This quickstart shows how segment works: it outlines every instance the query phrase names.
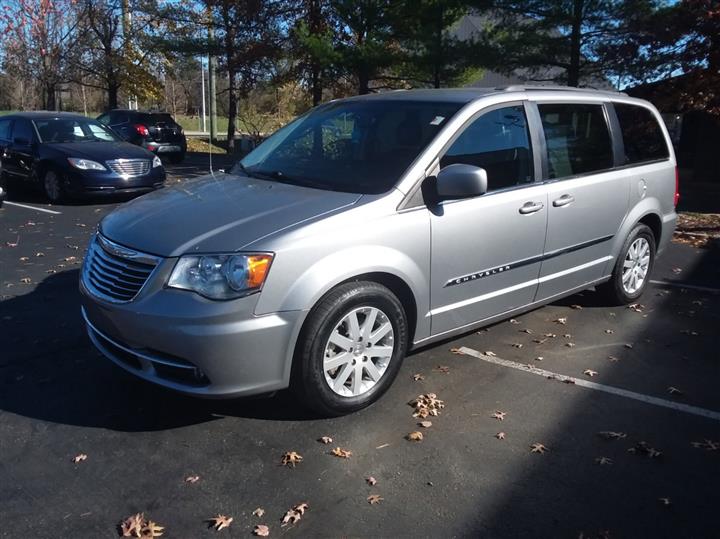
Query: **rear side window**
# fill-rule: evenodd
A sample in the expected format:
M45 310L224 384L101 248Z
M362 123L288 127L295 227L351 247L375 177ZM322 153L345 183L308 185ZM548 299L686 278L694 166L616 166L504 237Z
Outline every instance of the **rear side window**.
M0 140L6 140L6 141L10 139L10 125L11 121L8 119L4 120L0 119Z
M669 158L669 152L666 141L660 126L651 111L643 107L615 103L613 104L619 122L624 144L626 164L633 164L657 160Z
M527 124L523 106L513 106L496 109L483 114L471 123L455 141L440 160L441 168L451 164L459 163L477 166L486 169L488 180L488 192L533 182L532 157Z
M557 179L600 171L612 168L613 164L612 144L608 127L602 105L578 104L539 104L538 106L546 142L549 179Z
M27 120L19 119L14 122L12 135L13 139L21 139L26 141L29 143L33 141L34 139L33 129L31 123Z

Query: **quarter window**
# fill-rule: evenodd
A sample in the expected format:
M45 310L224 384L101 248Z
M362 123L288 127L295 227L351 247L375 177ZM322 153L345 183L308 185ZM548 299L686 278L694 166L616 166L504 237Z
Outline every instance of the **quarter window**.
M666 141L659 124L650 110L639 106L613 103L619 122L624 144L626 165L668 158L669 153Z
M513 106L496 109L484 114L472 122L455 141L440 160L441 168L451 164L459 163L477 166L486 169L488 180L488 192L533 182L532 155L527 124L523 106Z
M574 104L539 104L538 106L546 142L549 179L557 179L600 171L612 168L613 164L612 144L602 105Z

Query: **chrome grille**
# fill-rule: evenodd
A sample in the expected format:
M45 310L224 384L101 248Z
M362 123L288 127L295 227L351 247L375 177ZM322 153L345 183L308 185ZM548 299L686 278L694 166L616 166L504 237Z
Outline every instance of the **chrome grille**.
M111 160L106 162L110 169L119 175L127 177L131 177L144 175L148 173L150 169L150 161L146 159L119 159L115 160Z
M97 296L112 302L127 302L132 300L138 293L160 261L160 258L135 251L116 244L97 234L91 242L84 262L82 276L85 287Z

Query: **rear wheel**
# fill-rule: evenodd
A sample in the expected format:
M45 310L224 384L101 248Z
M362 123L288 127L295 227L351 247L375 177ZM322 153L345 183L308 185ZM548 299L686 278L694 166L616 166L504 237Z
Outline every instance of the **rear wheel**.
M631 232L624 243L617 260L610 280L598 288L608 300L615 304L629 304L638 299L643 293L649 281L655 258L655 238L651 229L643 224L638 224Z
M395 295L384 286L371 282L354 282L340 286L325 296L309 315L298 344L296 356L294 388L305 404L323 415L340 415L360 410L377 400L391 385L399 370L406 351L408 335L408 325L403 307Z
M62 178L58 173L51 169L44 173L42 182L44 193L51 203L57 203L63 200L64 196L65 196Z

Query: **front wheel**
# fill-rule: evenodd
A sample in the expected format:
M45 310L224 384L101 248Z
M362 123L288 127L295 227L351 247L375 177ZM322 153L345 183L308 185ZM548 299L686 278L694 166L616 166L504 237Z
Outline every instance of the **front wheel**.
M648 284L654 263L656 247L655 238L651 229L643 224L637 224L628 236L621 249L610 280L598 289L614 304L628 304L633 302L641 296Z
M377 400L391 385L399 370L407 348L408 324L403 306L394 294L384 286L371 282L354 282L342 285L327 294L311 312L301 334L296 355L294 388L304 403L323 415L342 415L362 409Z
M42 182L44 193L51 203L59 203L64 197L64 193L61 176L53 170L47 170L44 174Z

